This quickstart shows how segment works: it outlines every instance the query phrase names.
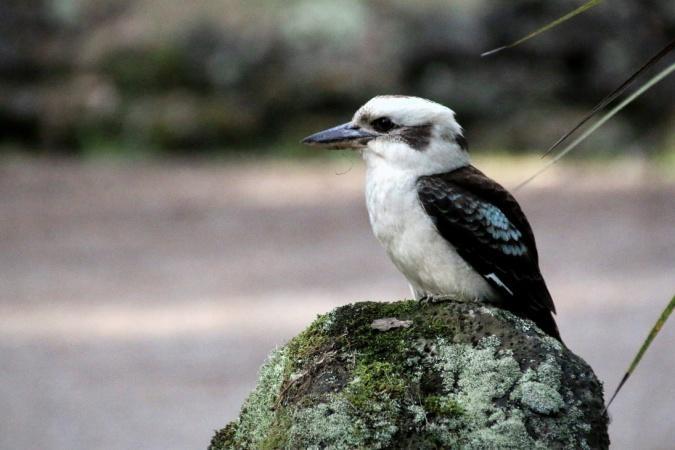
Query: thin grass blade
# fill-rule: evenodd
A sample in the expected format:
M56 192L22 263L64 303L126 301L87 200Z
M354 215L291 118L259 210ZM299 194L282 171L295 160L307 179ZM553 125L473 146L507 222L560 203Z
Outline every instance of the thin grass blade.
M532 175L516 186L514 190L520 189L547 170L586 139L605 123L648 90L675 71L675 62L667 67L649 80L636 91L607 113L580 136L562 150L546 164Z
M535 37L544 32L549 30L578 15L599 4L604 0L590 0L569 13L551 22L510 44L496 48L492 50L482 53L481 56L483 57L495 54L503 50L515 47Z
M632 374L656 336L660 331L675 307L675 295L671 300L658 319L640 348L610 399L605 408L605 412L607 410L625 383Z
M568 131L544 152L542 158L546 156L561 145L565 141L580 128L584 125L594 116L621 95L639 76L659 62L663 58L675 49L675 39L652 57L618 87L593 107L591 111L586 114L573 128Z

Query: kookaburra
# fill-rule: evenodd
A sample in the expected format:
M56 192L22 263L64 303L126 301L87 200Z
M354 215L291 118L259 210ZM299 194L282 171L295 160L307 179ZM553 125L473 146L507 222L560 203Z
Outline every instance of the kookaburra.
M373 232L395 265L407 279L417 300L445 297L492 303L532 320L546 333L560 340L553 314L555 307L539 268L535 239L528 221L513 196L501 186L470 164L467 142L452 110L440 104L418 97L388 95L374 97L357 111L350 122L314 134L301 141L306 144L332 149L355 149L361 151L366 164L366 203Z

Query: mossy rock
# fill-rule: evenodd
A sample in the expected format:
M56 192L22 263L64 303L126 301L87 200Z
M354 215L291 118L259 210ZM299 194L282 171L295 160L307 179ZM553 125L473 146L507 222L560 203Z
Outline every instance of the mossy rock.
M243 405L239 418L217 433L209 449L273 449L468 448L542 448L608 448L607 417L603 410L602 386L588 365L558 341L544 334L533 323L491 306L455 301L426 304L405 301L393 303L364 302L341 307L319 318L285 346L273 353L261 370L258 385Z

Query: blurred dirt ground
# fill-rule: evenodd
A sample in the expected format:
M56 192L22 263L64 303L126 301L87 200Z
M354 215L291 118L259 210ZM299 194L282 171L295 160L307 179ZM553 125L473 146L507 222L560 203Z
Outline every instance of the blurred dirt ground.
M93 164L25 160L0 164L0 410L0 449L205 449L213 431L235 417L267 353L303 328L317 314L350 301L407 297L408 289L370 233L362 193L362 167L358 162L210 164ZM542 267L557 304L560 329L566 344L590 363L611 392L646 334L675 289L675 184L639 162L600 165L556 168L517 194L537 234ZM612 408L611 436L616 449L670 449L675 441L673 423L675 392L673 347L675 322L668 323ZM476 164L508 187L527 176L539 162L490 159Z

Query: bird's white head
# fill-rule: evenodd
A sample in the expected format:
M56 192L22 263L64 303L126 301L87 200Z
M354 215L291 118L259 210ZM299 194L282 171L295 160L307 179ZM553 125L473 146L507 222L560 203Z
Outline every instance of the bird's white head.
M354 114L351 122L311 135L303 140L305 144L333 149L360 149L369 168L382 166L420 176L450 171L470 164L466 143L461 126L456 122L454 112L445 106L423 98L391 95L373 97Z

